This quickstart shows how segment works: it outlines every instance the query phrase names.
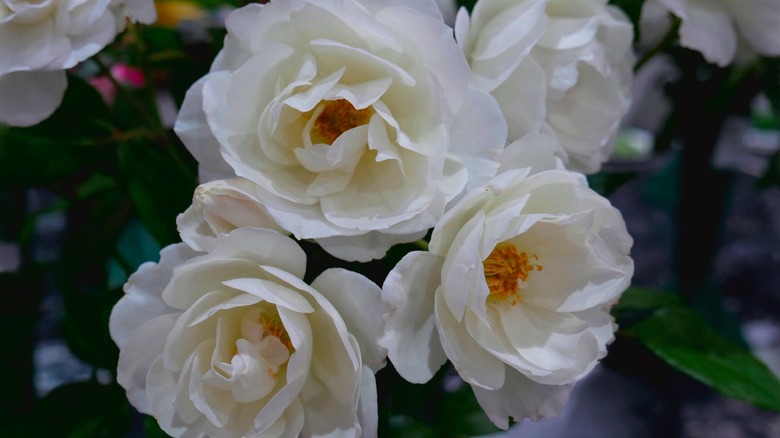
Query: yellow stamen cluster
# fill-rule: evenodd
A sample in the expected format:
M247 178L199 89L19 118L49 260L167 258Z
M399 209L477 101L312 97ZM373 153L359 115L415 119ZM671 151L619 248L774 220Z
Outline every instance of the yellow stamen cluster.
M373 109L370 107L358 110L354 108L352 104L344 99L338 99L327 103L324 108L315 121L314 126L314 131L319 137L317 140L327 144L332 144L342 134L350 129L367 124L374 113Z
M508 243L500 243L483 262L484 274L490 292L486 301L491 303L510 302L513 306L521 301L520 289L524 286L532 270L542 271L543 265L531 263L540 260L536 254L529 255L525 252L519 252L514 244Z
M272 336L277 338L292 352L294 348L287 332L278 316L268 319L261 315L258 321L263 328L263 337Z

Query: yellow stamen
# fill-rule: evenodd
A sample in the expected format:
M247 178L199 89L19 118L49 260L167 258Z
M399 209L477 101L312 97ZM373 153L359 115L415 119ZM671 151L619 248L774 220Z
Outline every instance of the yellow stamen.
M530 273L535 269L539 271L543 270L543 265L531 263L531 258L538 261L538 257L535 253L530 256L525 252L519 252L514 244L508 243L499 243L483 262L485 279L490 291L487 301L491 303L510 302L513 306L521 301L520 289L524 288Z
M287 332L278 316L268 319L261 315L258 321L263 328L263 337L272 336L277 338L292 352L294 348Z
M340 99L327 102L322 111L314 122L313 133L317 137L312 140L321 143L332 144L342 134L350 129L367 124L374 113L373 109L370 107L358 110L351 103L344 99Z

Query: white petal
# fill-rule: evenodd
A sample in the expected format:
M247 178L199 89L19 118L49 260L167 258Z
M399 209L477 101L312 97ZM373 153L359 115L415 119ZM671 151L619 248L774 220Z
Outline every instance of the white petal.
M270 375L271 365L260 353L257 348L248 341L244 339L237 339L236 344L237 351L231 361L233 368L233 373L230 379L232 384L231 387L233 396L239 403L247 403L258 400L268 395L276 384L276 379Z
M176 314L168 314L150 320L133 332L133 336L124 342L120 352L117 373L117 382L125 388L128 399L135 408L144 413L154 413L147 397L147 375L153 363L161 357L168 334L173 327L176 319Z
M729 16L720 4L711 0L687 0L685 12L679 32L680 36L680 45L701 52L707 60L721 66L726 66L732 61L736 53L737 41L736 32Z
M221 233L228 233L236 228L245 227L256 227L272 229L279 232L283 231L274 221L254 192L255 186L251 181L240 178L227 179L208 182L197 187L193 196L193 203L186 211L177 216L177 228L183 241L192 247L199 250L212 250L216 245L216 236Z
M742 36L750 42L756 52L766 56L780 56L780 4L775 0L757 0L743 1L725 0L723 3L733 17Z
M396 244L412 242L421 239L426 234L427 229L420 232L412 234L384 234L380 232L372 231L361 235L353 236L339 236L316 239L317 243L326 251L332 255L343 260L350 261L367 262L374 260L383 258L391 247Z
M514 306L502 305L499 310L502 327L513 347L523 358L540 372L546 374L551 371L574 369L581 357L582 352L580 347L583 342L590 342L594 338L588 338L586 334L589 327L587 323L569 314L551 312L529 306L518 305ZM593 354L590 360L594 361L598 355ZM554 383L570 383L567 381L558 381ZM579 374L579 370L575 370L575 374Z
M561 147L557 139L549 135L540 133L525 136L510 144L506 147L499 173L508 170L530 167L532 173L537 173L542 171L556 169L563 165L556 155Z
M230 178L235 176L235 172L222 157L219 143L209 128L203 108L203 87L210 76L206 75L193 84L188 90L173 129L199 164L200 182L205 182L217 179Z
M301 294L285 285L281 284L275 282L257 278L235 278L223 282L224 285L253 295L275 305L284 307L296 312L303 313L311 313L315 310L311 305Z
M435 307L436 322L443 349L463 380L473 385L491 389L501 388L505 381L505 366L503 362L484 349L480 344L466 329L463 323L456 320L445 303L440 290L436 292Z
M311 324L312 330L316 337L313 342L313 353L311 365L311 373L319 379L333 398L341 404L349 404L352 400L358 385L360 370L359 358L354 356L360 352L354 350L345 332L340 331L329 314L321 308L313 313L305 315Z
M284 308L279 308L279 315L295 349L288 362L287 375L287 383L260 411L254 421L255 428L260 431L264 431L273 426L286 411L299 397L300 392L307 380L311 358L312 338L311 327L304 316Z
M404 257L387 276L382 289L382 298L389 308L389 313L384 316L384 335L379 344L387 349L389 358L401 376L412 383L424 383L431 379L436 372L446 360L435 325L434 312L434 302L435 292L440 283L442 259L429 253L421 252L411 252Z
M565 405L571 390L571 385L545 385L536 383L528 379L518 372L507 372L504 385L498 390L489 390L472 385L476 397L480 405L494 424L503 429L509 429L509 419L519 422L525 418L529 418L534 421L544 418L550 418L559 414Z
M376 381L373 371L367 366L363 366L361 375L359 400L358 407L358 415L362 433L362 436L369 438L377 436L378 422L378 406Z
M387 306L382 302L382 290L370 280L359 274L339 268L326 269L310 285L327 298L343 318L348 330L358 341L363 363L375 372L384 367L387 354L387 350L379 345L379 340L383 334L382 315L388 312Z
M345 401L338 396L334 396L332 389L321 378L310 377L301 393L305 416L305 421L302 433L303 436L330 437L335 437L357 436L359 428L357 389L354 385L358 384L357 380L361 378L359 372L350 376L354 380L350 382L345 382L355 390Z
M496 174L507 139L507 127L498 104L494 98L488 94L470 86L466 101L460 111L456 114L451 136L452 141L449 151L463 162L468 170L468 180L467 191L485 183Z
M0 76L0 123L16 126L29 126L34 125L48 118L57 108L61 102L67 87L67 81L65 71L21 71L8 73Z
M141 265L135 273L131 275L124 287L125 294L117 303L112 310L109 321L109 329L113 340L121 349L130 338L135 330L146 322L160 315L176 312L177 310L166 305L161 298L162 292L170 280L175 266L198 254L184 244L168 245L160 251L160 263L147 262Z
M443 297L450 311L456 320L462 321L467 308L473 305L477 308L484 309L484 301L489 292L484 277L480 278L475 274L483 272L478 267L487 256L481 253L485 215L480 210L461 230L455 237L442 267L442 287ZM480 313L484 313L483 309Z
M530 134L539 132L547 112L546 101L547 80L542 70L533 58L529 57L519 64L507 79L491 93L496 99L499 104L508 125L508 138L510 142Z

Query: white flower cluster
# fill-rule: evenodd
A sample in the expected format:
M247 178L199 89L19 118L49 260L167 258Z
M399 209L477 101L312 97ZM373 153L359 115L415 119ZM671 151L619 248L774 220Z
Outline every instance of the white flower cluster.
M67 86L66 70L96 54L114 39L117 34L124 30L127 19L144 23L152 23L156 18L156 11L152 0L0 0L0 123L16 126L28 126L36 124L49 117L60 104Z
M434 0L275 0L238 9L227 20L228 36L209 73L190 88L174 129L199 163L201 181L190 208L177 219L183 243L162 250L160 263L143 265L130 279L111 316L111 334L121 349L118 377L134 407L155 417L166 432L178 436L376 436L377 402L374 375L389 358L404 379L425 383L448 358L473 391L494 424L506 428L510 419L539 418L560 412L571 384L587 374L604 355L615 329L609 310L629 283L634 268L629 253L632 242L619 212L589 188L577 170L594 171L607 159L616 128L626 108L631 77L631 23L604 0L479 0L471 16L461 10L454 28L447 26ZM382 258L391 245L419 240L432 229L429 251L409 252L389 274L381 288L363 276L340 269L327 269L309 285L302 281L307 256L291 237L313 240L337 258L359 262Z

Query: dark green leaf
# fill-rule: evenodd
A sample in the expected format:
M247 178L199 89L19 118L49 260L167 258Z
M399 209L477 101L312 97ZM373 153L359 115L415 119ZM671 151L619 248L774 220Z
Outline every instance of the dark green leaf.
M437 433L444 434L448 436L477 436L495 433L500 431L489 419L477 401L475 396L470 386L464 383L459 389L446 395L441 405L438 415L438 420L436 426Z
M36 406L29 416L21 420L17 426L17 434L8 436L43 437L68 437L72 438L119 437L126 436L131 427L131 408L126 400L124 390L116 384L102 385L95 381L89 381L60 386L45 396Z
M195 170L184 164L173 149L166 151L162 148L171 146L137 141L130 141L121 145L118 151L120 166L125 177L128 191L145 226L162 247L180 240L176 228L176 216L189 206L196 186Z
M648 318L634 325L630 328L646 346L673 367L712 387L727 396L742 400L762 408L780 411L780 381L766 366L749 352L727 341L712 330L696 312L680 307L666 307L660 309Z
M65 143L50 138L31 135L25 130L9 129L0 132L0 168L4 169L0 176L0 185L40 186L55 183L77 172L95 156L92 152L82 148L73 148Z
M121 291L108 289L106 267L108 259L113 255L118 237L130 217L132 207L119 190L113 189L74 204L68 211L68 226L60 260L57 266L55 279L62 294L66 312L63 321L63 328L71 351L82 360L102 368L115 369L118 351L110 337L107 326L111 308L121 295Z
M587 176L589 187L604 197L608 196L624 184L637 176L637 173L632 171L610 172L603 170L600 172L593 174Z
M27 128L0 128L0 168L4 169L0 177L0 185L36 186L60 183L65 179L87 168L107 156L106 149L93 144L96 138L104 138L110 134L109 123L106 118L107 110L100 97L94 89L77 76L69 76L68 87L61 105L51 117L38 125Z
M390 428L379 435L391 438L434 438L438 436L429 426L421 422L410 416L402 415L395 416L390 419Z
M655 290L639 287L630 287L622 295L619 302L613 309L613 313L619 313L642 310L655 310L662 307L671 306L682 305L683 302L679 295L671 292Z
M111 121L108 117L109 112L99 93L90 85L78 76L68 74L68 87L61 104L52 116L38 125L23 129L34 134L61 141L66 140L71 141L90 140L110 134Z
M128 223L127 227L123 231L117 242L116 255L109 261L108 272L108 285L110 288L121 287L126 281L129 275L136 271L139 266L144 262L152 260L158 260L161 247L137 219Z

